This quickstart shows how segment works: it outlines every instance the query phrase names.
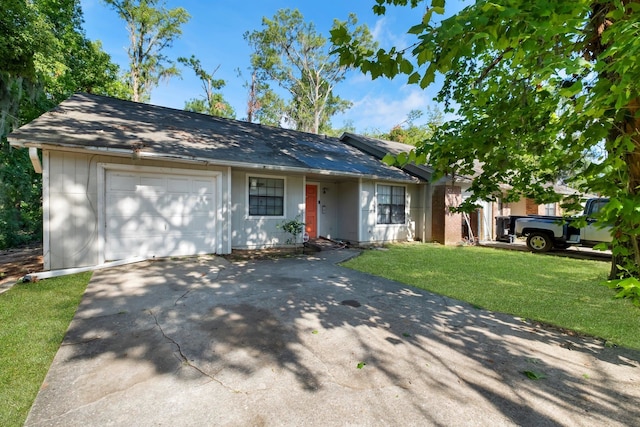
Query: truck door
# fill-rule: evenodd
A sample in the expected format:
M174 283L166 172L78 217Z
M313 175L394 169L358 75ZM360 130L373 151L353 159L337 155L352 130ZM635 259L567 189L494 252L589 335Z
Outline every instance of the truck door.
M590 204L586 205L585 213L587 217L587 225L581 229L581 241L606 242L611 242L612 239L610 227L601 228L595 225L596 219L594 218L596 213L609 201L605 199L596 199L590 200Z

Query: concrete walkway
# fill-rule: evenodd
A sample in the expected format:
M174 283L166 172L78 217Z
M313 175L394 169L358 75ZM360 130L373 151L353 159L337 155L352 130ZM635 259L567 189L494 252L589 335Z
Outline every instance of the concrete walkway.
M505 426L510 425L533 426L625 426L640 425L640 352L604 347L599 342L541 329L514 317L480 310L459 302L338 266L338 262L358 253L342 249L299 258L230 263L217 257L163 260L96 272L26 421L27 426L389 426ZM523 372L544 375L545 379L529 379Z

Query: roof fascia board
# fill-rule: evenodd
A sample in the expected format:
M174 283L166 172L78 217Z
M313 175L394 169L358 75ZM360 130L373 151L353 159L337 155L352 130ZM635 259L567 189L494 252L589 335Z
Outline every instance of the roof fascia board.
M385 157L388 152L376 146L364 142L357 137L350 134L342 134L341 140L347 144L352 146L364 152L377 158L381 161ZM402 169L414 176L422 180L429 181L431 178L431 174L414 164L408 164L401 168Z
M375 175L364 174L348 172L337 172L333 171L285 166L251 163L238 162L221 160L216 162L208 158L176 156L157 153L143 152L142 151L135 153L135 159L174 161L191 164L199 164L209 166L235 167L249 169L263 170L332 176L339 176L355 178L365 178L383 181L408 182L416 182L408 176L406 180L397 179ZM15 147L39 148L45 150L49 150L82 153L101 154L122 157L134 158L134 150L103 147L79 147L66 144L57 143L53 144L41 143L25 143L21 142L18 144L10 144Z

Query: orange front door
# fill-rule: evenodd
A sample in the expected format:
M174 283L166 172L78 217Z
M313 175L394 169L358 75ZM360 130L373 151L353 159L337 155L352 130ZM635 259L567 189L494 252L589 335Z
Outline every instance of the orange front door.
M305 230L309 237L310 238L317 238L317 214L318 210L317 208L318 204L317 195L317 185L306 185L306 194L305 201L306 205L305 224Z

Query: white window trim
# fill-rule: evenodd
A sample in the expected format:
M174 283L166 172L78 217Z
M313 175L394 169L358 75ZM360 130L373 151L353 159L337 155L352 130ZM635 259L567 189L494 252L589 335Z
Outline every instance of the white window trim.
M281 220L287 218L287 180L286 176L262 174L247 173L245 177L245 184L244 188L245 194L245 218L255 220ZM281 179L283 180L283 216L258 215L250 215L249 196L249 180L253 177L258 178Z
M375 227L382 227L386 228L391 227L403 227L407 226L409 219L410 221L409 214L410 210L408 204L408 190L407 185L390 183L376 183L375 192ZM388 224L382 223L378 223L378 195L379 191L378 189L381 185L385 186L396 187L404 187L405 199L404 203L405 211L405 221L402 223L392 223Z

